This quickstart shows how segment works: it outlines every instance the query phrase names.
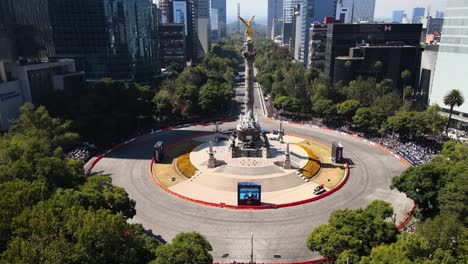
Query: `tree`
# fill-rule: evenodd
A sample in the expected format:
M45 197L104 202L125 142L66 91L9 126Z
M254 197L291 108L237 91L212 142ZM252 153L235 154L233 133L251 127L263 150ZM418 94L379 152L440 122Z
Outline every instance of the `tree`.
M466 221L468 209L467 200L464 193L468 185L467 178L467 170L466 160L468 160L468 147L459 143L451 142L446 142L440 155L434 157L433 161L417 167L413 167L409 168L400 175L393 178L391 187L403 192L416 203L417 207L416 216L423 220L435 216L441 212L448 212L455 215L462 221Z
M161 91L157 93L153 99L153 104L155 109L156 116L162 119L167 119L174 115L176 111L176 109L169 94L166 90L161 90Z
M312 109L315 114L316 115L325 119L328 120L335 116L336 110L335 106L332 101L333 100L324 99L320 99L322 100L315 101L312 107Z
M48 198L50 194L50 190L46 186L45 182L39 181L30 182L23 180L16 179L5 183L0 184L0 202L0 252L5 250L7 242L9 241L12 230L11 229L11 223L14 218L21 214L24 209L32 207L35 204Z
M277 108L284 111L291 113L296 113L300 111L301 109L301 105L299 100L293 97L289 96L279 96L273 101L273 105Z
M369 204L366 208L354 210L346 209L333 211L327 224L319 226L312 231L307 238L306 246L313 251L317 251L322 255L328 257L334 257L343 262L348 258L352 260L359 260L362 256L366 256L370 254L372 248L379 245L392 243L397 240L398 231L393 222L384 221L393 215L393 210L390 204L385 202L376 200Z
M141 226L128 224L120 214L113 214L108 210L89 211L79 206L59 207L57 201L52 200L45 202L41 202L30 209L25 210L22 214L14 219L12 225L15 229L13 233L14 236L8 245L7 250L2 253L2 261L9 263L121 263L146 263L155 258L153 252L160 243L146 234Z
M373 108L369 107L361 107L357 109L356 113L353 117L353 124L357 127L364 130L373 132L377 132L380 129L383 118L379 113L375 112Z
M383 65L382 61L381 61L378 60L374 62L373 67L373 68L375 72L375 77L376 81L379 81L379 76L382 70Z
M373 248L370 255L361 259L361 264L374 264L381 263L385 264L400 263L464 263L467 261L468 249L466 240L467 234L467 228L453 216L449 214L442 214L437 216L433 219L429 219L417 227L415 234L403 234L399 237L397 242L389 245L381 245Z
M78 196L79 196L80 204L86 208L92 207L96 210L101 208L110 210L114 213L122 213L127 218L132 218L136 213L134 200L130 199L125 189L112 185L112 179L107 176L90 176L87 180L79 189Z
M352 119L360 105L359 101L351 99L350 99L336 105L337 112L341 117L344 120L350 123L352 122Z
M401 78L403 81L403 86L402 86L403 88L407 86L407 82L411 79L412 75L411 71L407 69L405 70L401 73Z
M190 232L188 233L180 233L173 239L171 244L167 244L162 246L157 249L156 254L156 259L150 263L155 264L180 263L180 264L203 263L213 263L213 258L208 251L212 251L212 247L210 243L203 236L196 232Z
M446 134L448 133L448 129L453 110L454 106L458 106L457 107L461 106L464 102L464 97L461 91L457 89L454 89L450 91L443 99L444 104L450 106L450 109L449 118L447 122L446 128L445 130Z
M408 98L409 97L413 94L414 90L412 86L410 85L408 85L404 87L403 94L403 102L406 102Z

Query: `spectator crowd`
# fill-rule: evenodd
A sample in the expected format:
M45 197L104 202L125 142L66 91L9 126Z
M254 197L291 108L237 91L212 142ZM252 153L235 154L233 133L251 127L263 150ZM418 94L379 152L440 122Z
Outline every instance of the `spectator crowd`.
M96 148L93 144L90 144L85 142L84 144L80 146L75 148L69 152L67 154L67 158L70 159L76 159L85 162L92 157L93 152L95 152Z

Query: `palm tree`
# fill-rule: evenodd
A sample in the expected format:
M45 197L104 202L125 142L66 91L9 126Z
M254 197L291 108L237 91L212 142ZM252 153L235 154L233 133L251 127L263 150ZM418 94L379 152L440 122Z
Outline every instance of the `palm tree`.
M413 87L411 85L408 85L404 88L403 93L403 102L405 103L407 101L408 97L412 95L414 91Z
M450 91L443 99L444 104L450 106L450 110L449 117L445 130L446 134L448 133L448 129L453 110L454 106L458 106L457 107L461 106L464 102L464 97L461 91L457 89L454 89Z
M378 78L381 71L382 71L382 67L383 65L382 61L378 61L380 60L376 61L373 65L373 66L375 73L375 78L377 83L379 80L379 78Z

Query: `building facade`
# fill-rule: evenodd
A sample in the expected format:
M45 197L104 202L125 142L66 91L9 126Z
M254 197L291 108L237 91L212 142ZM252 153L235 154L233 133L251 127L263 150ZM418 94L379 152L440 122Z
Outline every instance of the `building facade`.
M303 0L284 0L283 5L283 26L282 33L283 45L288 47L290 46L293 30L293 20L294 10L295 6L300 5L302 4Z
M413 8L412 19L412 23L421 23L424 18L425 14L425 8L421 7L415 7L417 8Z
M403 10L395 10L394 12L393 10L392 17L392 21L390 22L397 23L402 23L404 14L405 14L405 11Z
M162 67L167 67L172 63L176 63L184 66L187 60L186 53L186 42L185 29L183 24L175 23L166 23L159 26L160 34L161 63Z
M211 0L211 9L216 9L217 11L217 18L218 16L217 25L217 31L219 38L216 40L223 40L226 36L226 0Z
M5 63L0 62L0 75L7 78L0 78L0 130L7 130L10 126L10 120L15 119L19 117L19 109L21 105L27 102L31 102L36 105L40 105L45 104L50 93L57 90L62 90L69 85L84 84L84 72L76 72L75 67L74 60L62 60L43 63L21 63L17 62Z
M354 0L353 15L353 20L352 18L353 23L357 23L366 21L367 22L373 22L374 20L375 4L376 0Z
M444 105L443 100L444 96L448 94L453 89L457 89L461 90L465 97L468 98L468 74L467 76L468 68L468 40L466 37L468 34L468 1L451 0L447 0L447 4L440 43L434 75L433 83L430 92L430 104L437 104L448 112L449 106ZM465 99L465 103L461 107L454 106L454 114L452 117L455 121L452 125L459 127L468 127L468 104Z
M313 23L322 23L326 17L335 17L337 3L336 0L304 0L302 10L302 18L301 39L299 55L299 61L303 62L306 67L308 59L309 37L309 29Z
M327 36L327 24L317 23L311 26L309 30L309 44L308 55L307 68L315 68L323 70L324 69L325 57L326 46Z
M210 0L198 0L197 7L197 19L196 17L197 25L197 33L198 37L197 42L198 47L197 52L198 57L204 54L209 52L210 40L210 35L211 31L210 26Z
M404 85L410 85L414 88L418 88L418 79L420 68L422 48L418 46L409 46L399 42L388 45L379 45L375 46L367 45L350 48L348 56L339 56L335 58L333 83L342 82L345 86L351 81L360 78L367 78L372 77L379 81L383 79L388 79L392 80L393 88L402 90ZM409 70L414 75L412 79L404 84L400 74L405 70ZM373 64L378 61L382 62L382 67L378 73Z
M73 58L77 60L78 68L86 71L87 79L98 79L109 77L119 80L126 80L147 81L160 72L158 57L157 43L153 42L158 40L153 38L156 28L152 0L84 0L80 1L68 0L49 0L49 12L51 19L57 56L65 58Z
M268 7L267 28L267 38L271 39L273 40L275 36L277 36L276 32L272 30L274 29L273 28L275 21L282 20L283 16L283 0L268 0Z
M349 56L349 49L358 45L362 45L369 44L373 46L380 44L384 44L397 41L401 42L405 45L414 46L419 46L422 29L422 24L328 24L327 33L327 39L325 60L324 69L325 74L328 74L333 80L335 58L339 56Z

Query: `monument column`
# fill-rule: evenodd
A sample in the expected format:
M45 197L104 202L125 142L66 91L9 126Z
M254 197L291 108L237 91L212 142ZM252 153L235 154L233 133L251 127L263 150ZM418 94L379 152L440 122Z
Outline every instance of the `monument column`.
M246 107L245 112L246 114L250 112L253 114L253 106L254 100L253 96L254 80L254 68L253 64L255 59L255 55L256 55L253 49L253 45L252 40L248 39L246 43L246 49L243 53L245 60L245 105Z

